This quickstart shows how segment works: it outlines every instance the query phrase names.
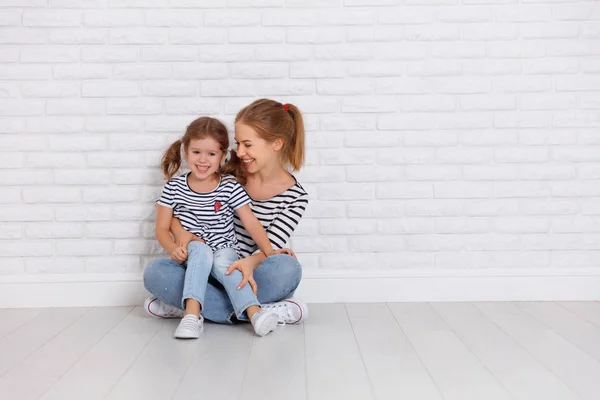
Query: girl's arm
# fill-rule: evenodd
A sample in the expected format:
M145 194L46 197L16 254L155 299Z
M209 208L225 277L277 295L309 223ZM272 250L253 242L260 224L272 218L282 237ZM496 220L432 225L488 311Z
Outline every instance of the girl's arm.
M174 259L181 262L187 258L187 251L183 248L174 242L169 232L173 213L173 209L156 204L157 214L156 227L155 229L156 237L160 244L172 257ZM183 255L185 258L180 261Z
M268 256L272 254L273 248L265 230L251 210L248 204L236 209L236 212L241 222L246 230L250 235L264 255Z

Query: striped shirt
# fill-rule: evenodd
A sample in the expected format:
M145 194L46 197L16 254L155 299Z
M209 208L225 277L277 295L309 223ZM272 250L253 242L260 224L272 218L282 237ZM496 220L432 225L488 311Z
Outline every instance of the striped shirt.
M161 196L157 201L159 205L173 209L173 216L179 219L184 229L205 240L206 244L214 251L228 247L238 249L238 243L235 233L233 219L236 210L252 201L240 183L231 175L222 175L218 185L213 191L205 193L194 192L189 186L188 179L190 172L186 174L173 178L166 183Z
M285 248L290 237L302 217L308 203L308 195L300 184L296 181L294 185L285 191L267 200L252 200L250 207L253 212L263 226L274 249ZM239 253L241 257L246 257L256 252L259 249L255 242L244 228L237 216L233 217L240 248Z

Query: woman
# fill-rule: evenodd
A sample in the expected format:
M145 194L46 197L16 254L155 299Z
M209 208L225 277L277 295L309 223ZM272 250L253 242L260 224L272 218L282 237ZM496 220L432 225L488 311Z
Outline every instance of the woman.
M298 171L304 162L304 128L302 116L297 107L262 98L254 102L240 111L235 120L236 153L232 152L230 161L224 166L223 173L233 174L244 186L252 200L250 207L265 229L274 249L283 249L300 220L308 203L308 195L286 168ZM297 323L307 318L307 307L301 300L291 298L300 282L302 274L300 265L293 255L279 254L266 258L237 218L235 225L241 259L231 265L226 273L239 270L243 276L239 288L250 284L263 308L276 312L281 323ZM185 272L184 268L173 268L169 259L154 259L144 271L144 286L154 296L146 300L145 309L152 315L165 318L183 316L181 305ZM234 310L227 292L218 282L211 280L207 287L202 315L213 322L229 324L233 322ZM171 228L177 242L185 246L191 240L197 240L196 236L184 230L175 218ZM238 320L247 320L247 315L241 315Z

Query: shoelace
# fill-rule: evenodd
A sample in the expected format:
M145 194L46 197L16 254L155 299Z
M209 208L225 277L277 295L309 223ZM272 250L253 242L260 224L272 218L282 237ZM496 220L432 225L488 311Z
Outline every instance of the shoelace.
M293 316L291 314L291 310L288 303L279 303L281 304L267 306L269 310L270 309L273 310L278 316L278 325L282 326L286 324L286 318L289 320L293 320Z
M161 304L162 309L162 313L165 317L169 318L170 317L177 317L181 315L181 310L178 309L172 306L162 303Z

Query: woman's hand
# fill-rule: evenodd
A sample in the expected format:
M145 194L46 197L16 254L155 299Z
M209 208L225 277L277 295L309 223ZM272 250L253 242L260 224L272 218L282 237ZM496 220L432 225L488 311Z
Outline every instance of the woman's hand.
M282 254L286 254L291 256L295 258L297 258L294 252L289 248L284 248L280 249L275 249L270 255Z
M192 241L200 241L204 243L206 242L192 233L184 230L182 230L178 232L173 234L174 236L174 241L177 245L186 249L187 249L187 245Z
M172 216L170 224L169 229L173 236L173 240L177 245L186 249L189 242L196 240L205 243L204 239L201 239L192 233L185 230L181 224L178 218Z
M237 288L238 290L244 287L248 282L255 296L257 296L257 285L255 281L253 276L253 272L256 266L254 261L251 257L247 257L242 259L237 260L230 265L226 272L226 275L230 275L235 269L239 270L242 274L242 280Z

